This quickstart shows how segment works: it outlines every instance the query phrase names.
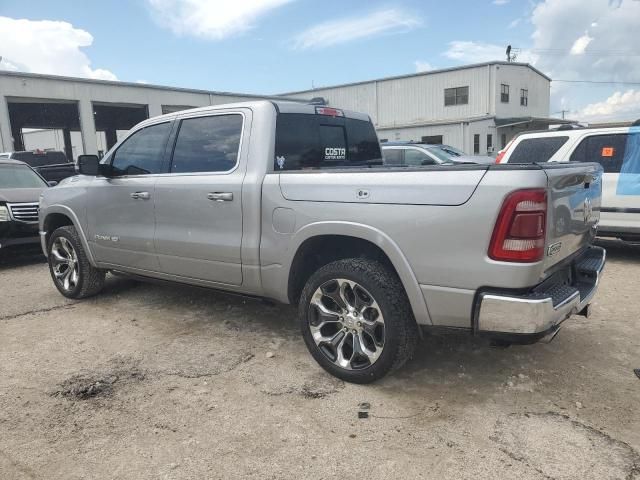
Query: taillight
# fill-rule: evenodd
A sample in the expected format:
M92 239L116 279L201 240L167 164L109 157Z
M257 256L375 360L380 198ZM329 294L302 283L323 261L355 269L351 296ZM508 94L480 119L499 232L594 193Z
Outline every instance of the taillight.
M327 107L317 107L315 108L316 114L329 116L336 117L344 117L344 112L341 110L333 108Z
M546 225L547 197L545 189L530 189L514 191L504 201L494 229L488 253L490 258L497 261L518 262L535 262L541 260L544 254Z
M501 163L502 160L508 150L514 141L516 139L512 139L501 151L499 151L497 156L496 157L495 163L497 164Z

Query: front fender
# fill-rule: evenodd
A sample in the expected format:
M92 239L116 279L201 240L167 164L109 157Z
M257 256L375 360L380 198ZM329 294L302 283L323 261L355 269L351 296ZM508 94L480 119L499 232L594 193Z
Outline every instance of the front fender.
M372 226L353 222L337 221L322 221L308 224L301 228L292 235L287 257L282 266L286 277L283 284L288 285L291 267L298 249L306 241L316 236L329 235L339 235L357 238L368 241L379 247L387 256L396 270L408 296L417 323L431 325L431 321L426 304L417 280L409 263L399 247L386 233Z
M70 219L77 232L81 240L83 248L91 265L96 267L96 263L89 245L87 237L80 221L75 212L70 208L63 205L55 204L53 205L47 206L44 212L40 219L40 233L41 245L45 256L48 256L46 240L48 233L44 227L47 217L54 214L61 214Z

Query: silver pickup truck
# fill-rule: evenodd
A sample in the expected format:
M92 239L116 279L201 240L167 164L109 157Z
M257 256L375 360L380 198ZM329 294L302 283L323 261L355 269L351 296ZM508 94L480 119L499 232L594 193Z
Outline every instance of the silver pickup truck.
M563 321L573 314L587 314L605 261L605 250L591 245L598 224L601 193L601 167L596 164L460 165L442 166L384 166L374 127L367 115L331 108L288 102L257 101L189 110L153 118L138 125L102 159L83 155L79 160L79 174L44 192L40 200L40 236L55 286L66 298L83 298L100 292L107 271L219 289L298 305L300 328L309 351L323 368L346 381L368 383L401 366L410 357L423 331L429 327L455 328L507 342L533 342L555 334Z

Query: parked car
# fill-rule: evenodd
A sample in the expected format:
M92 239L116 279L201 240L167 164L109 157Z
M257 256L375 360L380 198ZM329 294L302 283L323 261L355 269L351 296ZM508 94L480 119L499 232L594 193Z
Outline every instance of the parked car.
M38 202L40 194L49 186L45 180L27 165L22 162L0 158L0 254L4 252L6 248L14 246L39 243L38 226Z
M45 179L45 180L59 182L63 179L76 174L75 169L75 164L68 160L64 152L60 151L54 151L35 150L31 151L17 151L0 153L0 159L5 158L21 161L29 165Z
M195 109L157 117L138 124L100 160L90 155L79 156L79 174L44 193L40 207L41 245L48 258L53 283L64 297L79 299L99 293L107 271L220 289L297 305L301 333L311 354L325 370L346 381L368 383L401 366L412 354L422 327L448 327L513 342L532 342L555 334L564 320L576 312L586 315L604 264L605 250L591 245L598 219L601 191L601 166L593 164L499 166L475 164L397 168L384 164L373 124L367 115L327 107L285 102L257 101ZM575 204L567 230L559 237L553 228L558 203Z
M399 166L447 165L465 163L493 163L492 159L488 157L473 156L467 155L462 151L448 145L440 144L430 144L403 142L386 142L381 145L385 164Z
M497 163L521 164L535 162L599 162L603 167L603 194L598 235L605 237L615 237L630 241L640 241L640 121L635 126L629 127L601 128L587 128L565 127L558 130L524 133L515 138L497 157Z

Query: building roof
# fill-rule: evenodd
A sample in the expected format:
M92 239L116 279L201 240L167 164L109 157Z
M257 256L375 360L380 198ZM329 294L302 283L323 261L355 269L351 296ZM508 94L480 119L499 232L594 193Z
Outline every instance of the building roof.
M552 82L552 79L528 63L497 61L492 61L473 64L431 70L409 74L385 77L374 79L335 85L319 87L311 89L283 93L282 95L289 95L305 93L311 93L315 91L366 84L370 83L401 79L436 74L475 68L494 65L502 65L526 67L530 69L547 80Z
M104 80L54 75L10 71L0 70L0 78L4 76L11 77L28 78L67 82L84 83L98 85L121 87L129 87L170 91L178 92L224 96L245 97L249 99L263 99L267 98L280 99L284 96L251 94L222 91L195 89L179 87L175 87L135 82L129 82L113 80ZM294 101L299 101L299 99L291 99Z

